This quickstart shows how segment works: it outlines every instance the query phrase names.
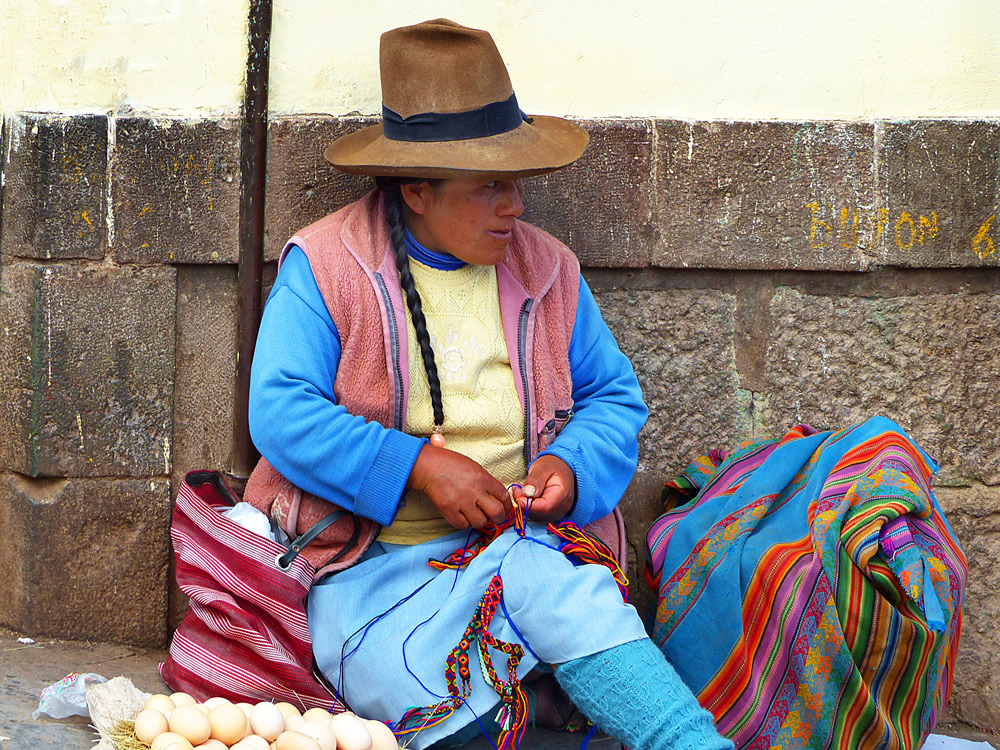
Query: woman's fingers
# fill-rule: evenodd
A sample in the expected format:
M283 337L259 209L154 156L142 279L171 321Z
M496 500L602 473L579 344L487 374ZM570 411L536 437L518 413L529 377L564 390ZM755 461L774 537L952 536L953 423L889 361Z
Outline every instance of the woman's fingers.
M512 506L506 487L474 460L444 448L425 445L418 455L407 484L409 488L423 491L447 521L458 530L471 527L481 529L490 524L500 524L512 514Z
M530 514L532 518L541 521L553 521L563 518L572 508L575 495L575 476L569 466L561 459L553 455L546 455L539 458L531 465L523 487L525 498L531 497L531 507ZM521 504L527 504L524 499Z
M472 525L466 516L465 509L457 509L447 512L444 511L439 508L446 521L458 530L464 530L470 528Z
M513 512L513 505L510 493L504 485L493 478L494 483L494 487L490 490L490 494L500 505L502 509L502 514L498 520L494 520L494 523L499 523L505 520L511 516Z
M473 528L477 529L482 529L489 525L489 520L481 508L476 504L464 507L462 512L469 525Z
M504 490L504 502L484 491L472 498L470 503L463 505L461 512L464 520L473 528L481 529L491 524L498 525L502 523L508 518L511 511L509 498L506 497L506 490Z
M497 525L506 520L509 514L509 500L506 501L506 505L497 498L487 494L482 494L476 500L476 506L484 515L486 519L490 522Z

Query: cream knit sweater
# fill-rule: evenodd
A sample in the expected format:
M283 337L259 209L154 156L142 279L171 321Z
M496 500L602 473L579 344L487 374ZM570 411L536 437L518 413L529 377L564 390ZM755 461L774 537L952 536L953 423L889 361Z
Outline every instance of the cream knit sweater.
M495 267L468 265L456 270L437 270L411 258L410 264L428 326L442 390L446 447L474 459L505 485L522 480L526 471L523 455L524 418L514 381L502 326ZM379 540L399 544L418 544L454 531L422 493L409 492L393 524L380 532ZM410 393L405 429L408 434L428 436L434 426L429 388L412 321L407 314Z

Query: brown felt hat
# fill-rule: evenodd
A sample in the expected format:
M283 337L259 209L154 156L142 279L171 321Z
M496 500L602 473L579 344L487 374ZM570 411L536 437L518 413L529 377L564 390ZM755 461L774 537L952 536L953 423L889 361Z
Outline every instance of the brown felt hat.
M493 176L513 179L554 171L575 161L583 152L589 138L584 130L563 118L541 116L527 117L520 111L503 61L489 32L467 28L444 18L386 31L380 39L380 67L384 122L340 138L324 151L325 159L342 171L364 175L442 178Z

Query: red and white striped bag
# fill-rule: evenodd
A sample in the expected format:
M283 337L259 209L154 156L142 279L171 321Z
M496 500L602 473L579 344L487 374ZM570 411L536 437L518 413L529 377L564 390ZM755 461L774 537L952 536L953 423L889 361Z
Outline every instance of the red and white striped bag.
M181 590L191 599L182 625L175 631L167 660L160 665L160 675L172 689L186 692L200 700L219 695L235 702L286 701L298 706L324 708L338 713L347 709L315 666L303 600L314 580L315 567L298 552L346 510L336 512L298 539L288 549L229 520L221 513L239 501L218 471L189 472L179 489L170 533L176 557L176 577Z

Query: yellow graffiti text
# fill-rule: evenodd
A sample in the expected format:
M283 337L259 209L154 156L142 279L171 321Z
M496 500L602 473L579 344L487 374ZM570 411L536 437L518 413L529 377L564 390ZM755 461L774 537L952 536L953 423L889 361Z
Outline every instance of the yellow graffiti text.
M994 241L988 234L993 222L996 218L996 214L989 217L980 227L972 241L972 249L979 258L984 260L989 257L995 254L996 249Z
M865 209L855 206L842 206L838 212L835 207L830 207L830 221L825 220L825 207L815 201L805 204L811 211L808 237L811 247L817 250L837 245L847 249L859 247L865 238L876 242L891 224L895 243L901 249L909 249L935 240L939 233L937 211L930 211L928 216L903 210L893 220L887 208Z

